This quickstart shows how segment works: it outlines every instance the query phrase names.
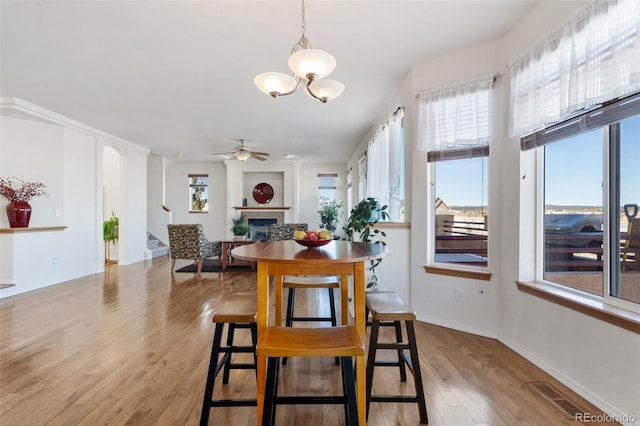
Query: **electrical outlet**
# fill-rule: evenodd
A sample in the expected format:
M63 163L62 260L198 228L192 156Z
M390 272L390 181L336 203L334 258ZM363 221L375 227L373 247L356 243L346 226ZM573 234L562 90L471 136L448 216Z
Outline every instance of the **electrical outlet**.
M58 217L62 216L62 210L60 209L56 209L55 212L55 216Z
M59 258L58 256L55 256L51 257L51 263L54 264L58 264L59 262Z
M455 301L458 302L463 302L464 300L464 290L462 289L455 289Z

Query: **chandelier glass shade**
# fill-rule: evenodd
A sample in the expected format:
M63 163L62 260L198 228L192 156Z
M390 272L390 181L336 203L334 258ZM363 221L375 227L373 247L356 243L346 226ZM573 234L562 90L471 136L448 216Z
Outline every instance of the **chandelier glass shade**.
M292 93L296 88L298 84L298 81L289 75L277 72L268 72L257 75L254 79L255 84L263 93L276 97L282 94ZM276 93L276 96L272 95Z
M309 75L315 76L314 78L320 79L325 77L332 72L336 65L336 60L332 55L322 50L307 48L309 49L300 50L294 53L289 57L288 64L290 69L299 77L309 79Z
M323 103L336 98L343 92L345 87L341 82L334 80L322 80L333 71L336 65L336 59L326 51L311 48L304 32L306 24L304 0L302 0L302 35L292 49L287 63L293 74L289 75L277 72L268 72L257 75L254 79L254 84L264 93L276 98L294 93L301 84L309 96Z

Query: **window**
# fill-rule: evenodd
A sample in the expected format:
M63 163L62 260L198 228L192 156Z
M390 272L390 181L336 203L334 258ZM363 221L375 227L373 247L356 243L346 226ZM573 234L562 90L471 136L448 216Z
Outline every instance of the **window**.
M404 107L399 107L392 115L390 119L376 131L375 135L369 142L366 154L366 167L364 171L364 192L360 193L361 199L368 198L375 198L383 205L388 205L389 220L393 222L400 222L404 220L404 129L403 125ZM362 178L362 169L360 169Z
M429 263L468 268L486 268L488 264L488 173L491 107L491 95L494 76L485 76L427 91L420 95L418 149L426 150L430 177L431 213Z
M536 279L552 283L569 292L576 292L636 310L640 301L640 249L636 240L638 211L640 200L640 144L638 137L640 114L640 2L587 2L558 29L548 34L509 64L511 83L510 130L512 134L521 135L537 128L545 129L521 138L521 149L536 149L538 186L541 190L536 194Z
M485 267L487 266L488 252L487 248L488 240L487 224L488 210L488 157L458 159L433 162L433 184L435 196L435 241L434 262L441 263Z
M208 212L208 174L189 174L189 213L204 213Z
M353 206L353 193L352 172L352 168L350 168L347 173L347 212L349 212Z
M323 198L329 201L336 201L337 197L337 174L318 174L318 198L319 210L320 208L320 202Z
M366 152L358 159L358 202L363 200L366 198L367 178L367 154Z
M543 192L538 208L543 226L538 232L543 255L538 258L540 279L597 296L614 303L625 302L640 303L640 190L640 104L640 93L638 93L521 139L522 149L537 147L541 163L541 177Z

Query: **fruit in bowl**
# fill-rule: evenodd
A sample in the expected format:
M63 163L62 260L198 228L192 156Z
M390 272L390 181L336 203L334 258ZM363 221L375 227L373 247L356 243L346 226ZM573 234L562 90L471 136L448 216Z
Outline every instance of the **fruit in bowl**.
M312 230L308 231L295 231L293 236L295 241L300 244L304 246L311 247L316 247L324 245L329 243L333 238L333 233L330 231L325 231Z

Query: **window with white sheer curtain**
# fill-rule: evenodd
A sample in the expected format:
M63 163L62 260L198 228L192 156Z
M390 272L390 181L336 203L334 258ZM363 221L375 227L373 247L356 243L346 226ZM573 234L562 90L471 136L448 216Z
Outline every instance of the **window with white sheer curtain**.
M366 197L370 197L378 199L381 205L388 205L389 195L389 127L385 125L378 129L373 139L369 142L367 152L367 174Z
M528 247L535 255L535 280L551 287L555 293L579 298L640 312L638 246L635 225L639 223L638 210L640 203L640 145L638 137L640 133L640 2L636 1L587 2L556 30L548 34L510 63L511 79L511 110L510 133L521 136L521 150L536 150L536 155L522 155L524 169L535 170L535 189L528 192L534 199L536 216L528 222L535 227L535 239Z
M389 220L393 222L399 222L404 220L403 210L404 198L404 158L403 151L404 147L402 122L404 109L399 107L390 120L378 129L373 139L369 141L366 158L367 166L365 196L378 199L381 205L388 205Z
M609 100L640 90L640 1L598 1L588 3L573 14L566 23L548 34L509 63L508 67L511 73L511 98L509 131L511 136L521 136L559 121L577 111L588 109Z
M488 232L487 227L488 207L488 179L489 143L491 135L491 101L494 76L488 75L429 90L419 95L418 124L418 151L427 151L431 205L430 226L430 248L428 258L429 264L445 264L450 267L483 268L488 267Z
M476 146L488 145L490 136L490 95L494 79L494 75L488 75L428 90L419 95L418 126L418 151L439 151L443 152L450 149L465 148Z

